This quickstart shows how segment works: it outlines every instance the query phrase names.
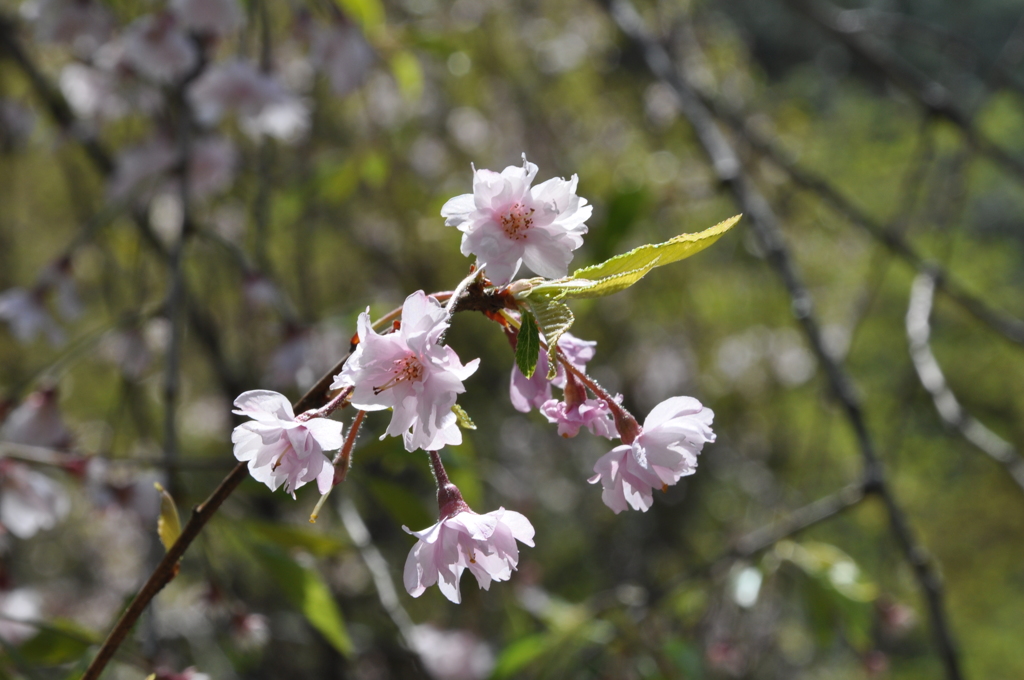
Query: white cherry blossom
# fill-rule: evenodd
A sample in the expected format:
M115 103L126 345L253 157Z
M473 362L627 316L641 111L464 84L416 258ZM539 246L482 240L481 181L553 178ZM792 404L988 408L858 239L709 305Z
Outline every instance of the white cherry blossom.
M5 441L33 446L62 449L71 445L72 435L64 422L59 409L59 397L56 389L51 387L36 391L31 394L7 416L0 427L0 441Z
M469 569L482 589L488 590L492 581L507 581L518 564L519 551L516 541L532 547L535 532L530 522L522 514L502 508L480 516L462 503L462 509L424 530L415 532L403 527L407 532L419 539L409 554L404 571L404 583L411 596L418 597L430 586L436 583L446 598L455 603L462 601L458 583L465 569Z
M577 176L573 175L571 179L553 178L531 188L538 171L537 166L527 161L524 153L522 167L508 166L501 173L474 169L473 193L454 197L443 206L441 212L448 226L456 226L463 234L461 249L465 256L475 255L491 280L499 286L509 283L523 263L539 275L550 278L566 277L573 251L581 246L588 227L583 223L591 216L592 210L586 200L576 195Z
M375 58L375 54L357 25L350 22L336 22L330 26L318 26L313 38L310 56L310 61L327 75L334 95L344 96L359 86L365 79L367 73Z
M232 435L235 458L248 464L249 471L256 480L275 490L283 484L286 492L295 497L294 490L315 479L321 495L333 486L334 468L323 452L340 449L344 442L341 423L325 418L313 418L303 421L297 419L288 400L279 393L263 390L253 390L242 394L233 402L237 409L232 412L254 419L235 428Z
M458 396L466 390L462 383L478 369L479 358L463 365L454 350L438 343L448 326L444 310L437 301L418 290L406 299L402 309L400 329L382 336L372 329L368 311L360 315L358 322L359 345L332 384L332 389L353 386L351 402L356 408L367 411L393 408L392 419L384 436L402 436L407 450L437 450L446 445L462 443L462 436L452 409Z
M619 445L599 459L594 467L595 475L588 480L592 484L600 481L603 487L602 500L617 514L628 508L645 511L653 505L653 489L666 490L684 476L694 474L697 466L697 457L705 443L715 442L715 435L711 429L714 413L692 397L674 397L655 405L632 443Z

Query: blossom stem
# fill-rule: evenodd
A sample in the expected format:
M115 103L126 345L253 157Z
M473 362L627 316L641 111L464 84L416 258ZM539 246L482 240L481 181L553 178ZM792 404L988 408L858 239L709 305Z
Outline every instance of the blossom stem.
M298 422L306 422L314 418L327 417L338 409L344 407L354 388L355 387L349 386L344 388L325 405L318 409L309 410L296 416L295 420Z
M460 512L469 510L469 506L464 500L460 491L456 485L451 482L444 468L438 451L428 451L432 469L437 483L437 494L440 519L444 520Z
M344 481L351 463L351 454L355 444L359 430L367 412L359 409L352 423L344 444L342 448L334 458L332 464L338 469L335 476L334 485Z
M572 364L564 355L560 348L556 352L557 359L561 362L567 373L567 380L574 378L584 385L599 398L604 401L612 413L621 441L625 444L631 444L639 434L641 429L635 417L613 397L598 383Z
M473 267L469 275L464 278L458 285L452 293L445 307L445 323L449 324L459 301L467 291L469 287L480 275L482 270Z

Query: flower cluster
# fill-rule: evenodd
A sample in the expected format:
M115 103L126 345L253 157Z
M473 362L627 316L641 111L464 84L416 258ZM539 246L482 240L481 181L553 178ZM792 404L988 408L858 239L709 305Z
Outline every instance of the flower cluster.
M366 412L391 410L390 421L381 438L401 435L406 451L426 450L438 485L439 522L421 531L405 530L418 539L405 564L404 581L408 592L416 598L435 583L447 599L460 602L459 581L467 568L484 590L494 581L508 580L520 561L518 543L533 546L534 528L522 514L503 508L480 515L472 510L446 475L439 450L462 442L458 396L466 391L464 383L478 370L479 358L465 364L444 341L453 314L471 290L493 301L481 310L501 325L515 348L527 332L534 334L534 371L524 375L519 350L511 375L509 393L513 408L525 413L537 409L565 437L575 437L584 428L599 436L622 441L596 462L590 483L602 483L602 501L617 514L628 508L645 511L652 507L654 489L664 490L695 471L703 445L714 441L713 413L693 397L673 397L655 406L641 426L623 405L623 396L610 394L586 372L596 353L596 342L580 339L560 328L549 339L533 325L532 309L519 303L515 292L531 288L539 279L509 285L523 263L548 280L566 276L573 252L581 245L591 207L576 194L577 179L552 179L532 187L538 168L524 159L523 167L508 167L500 173L474 169L473 193L450 199L441 210L447 224L461 229L463 253L478 258L470 274L453 293L429 295L420 290L408 296L401 308L374 325L368 309L359 315L353 351L330 385L330 404L296 417L286 399L275 392L246 392L236 401L237 413L254 419L235 428L235 457L248 463L251 474L274 490L283 483L289 492L316 478L322 498L345 476L356 435ZM341 424L327 418L335 409L351 405L360 411L344 441ZM338 449L337 472L322 452Z

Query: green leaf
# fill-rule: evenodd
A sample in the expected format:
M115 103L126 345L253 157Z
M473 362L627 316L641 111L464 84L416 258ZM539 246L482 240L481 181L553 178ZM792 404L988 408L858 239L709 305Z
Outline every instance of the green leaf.
M298 608L309 622L339 653L350 658L354 651L352 642L347 632L342 615L323 577L315 570L301 565L276 546L268 545L257 545L255 553L289 601Z
M540 342L538 328L532 314L523 311L521 324L518 334L516 349L516 364L523 375L527 378L531 378L535 370L539 358Z
M574 316L571 310L566 304L543 297L538 297L525 300L544 335L548 346L548 372L547 379L554 379L557 365L556 361L557 343L560 336L570 328L574 321Z
M422 69L418 60L412 52L405 50L399 50L391 58L391 70L402 94L406 101L415 102L419 100L422 95L424 86L424 79Z
M372 32L383 27L385 16L383 4L380 0L336 0L338 6L347 14L355 18L360 24L364 31Z
M552 641L549 635L545 633L541 633L521 638L510 644L502 651L497 660L491 677L495 680L512 676L518 673L550 649Z
M165 550L169 550L181 534L181 525L179 515L172 497L160 483L154 483L154 487L160 493L161 501L160 513L157 524L158 535Z
M644 277L651 269L687 258L710 246L739 221L742 215L737 215L701 232L681 235L662 243L644 245L595 265L579 269L569 278L544 283L533 287L526 298L531 300L538 296L545 296L557 300L602 297L628 288Z
M101 641L93 632L71 621L65 620L55 620L40 626L39 633L19 647L19 652L25 661L35 666L55 666L79 660L84 656L91 646Z
M476 430L477 428L475 424L468 414L460 405L456 403L451 407L456 416L458 426L463 429L472 430Z
M277 523L249 521L244 526L254 535L264 541L272 543L284 549L301 549L318 557L324 557L338 554L347 546L346 542L336 537L317 531L292 525Z

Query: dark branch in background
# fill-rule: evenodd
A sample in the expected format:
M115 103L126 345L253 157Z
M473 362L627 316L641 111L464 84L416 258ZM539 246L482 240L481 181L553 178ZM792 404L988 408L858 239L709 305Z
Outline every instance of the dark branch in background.
M749 558L781 541L791 537L820 523L830 519L859 504L867 497L865 486L861 484L853 484L791 512L780 520L751 532L737 541L731 555L743 558Z
M768 159L787 174L793 182L816 195L851 222L863 229L885 246L889 250L920 272L928 273L936 282L937 288L978 320L1007 339L1017 344L1024 345L1024 322L992 308L980 298L968 292L962 284L937 263L926 259L897 231L887 227L856 206L825 178L799 166L771 140L744 123L742 114L723 105L698 89L693 89L703 103L714 112L716 118L729 126L758 154Z
M913 570L926 601L936 646L949 680L960 680L962 676L959 659L947 621L941 582L925 551L917 542L903 512L888 485L864 418L860 402L846 373L827 350L813 308L813 301L802 281L783 239L778 220L771 207L744 171L738 155L716 124L710 111L693 91L664 48L650 35L635 8L626 0L612 0L606 6L617 25L641 52L650 71L675 92L682 113L690 123L718 178L732 193L746 216L769 262L782 279L791 299L793 312L802 327L855 434L864 465L863 489L867 492L877 494L886 506L891 531Z
M0 55L5 54L16 63L29 80L33 89L46 105L57 124L67 134L81 144L90 159L103 175L108 175L113 172L114 165L110 155L101 146L92 134L88 133L77 121L70 107L61 95L34 64L16 37L17 25L16 21L5 15L0 15Z
M930 348L930 316L933 302L935 283L926 273L917 277L913 284L906 319L906 329L911 357L921 383L931 396L941 418L969 442L1003 466L1020 488L1024 491L1024 461L1013 445L988 428L964 409L948 386L941 368Z
M835 6L821 2L805 0L785 0L786 4L798 11L834 37L838 39L863 61L879 71L885 78L905 92L928 113L953 123L979 152L1009 172L1020 182L1024 183L1024 162L993 141L977 129L970 117L955 105L951 94L945 86L929 77L904 60L901 56L880 41L865 33L861 24Z

